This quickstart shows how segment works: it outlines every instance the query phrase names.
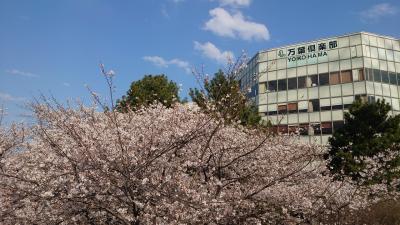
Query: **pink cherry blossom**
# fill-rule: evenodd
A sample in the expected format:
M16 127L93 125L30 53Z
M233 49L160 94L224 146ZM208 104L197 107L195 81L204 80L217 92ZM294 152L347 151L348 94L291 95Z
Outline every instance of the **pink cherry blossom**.
M321 159L324 147L299 143L295 136L274 136L233 124L229 125L201 112L198 108L179 104L171 108L156 105L133 112L124 113L96 111L95 107L65 107L45 102L32 106L38 122L30 128L14 126L10 129L0 128L0 224L7 224L227 224L269 224L320 221L325 216L344 209L349 210L367 206L388 193L385 186L357 187L350 181L335 181L328 175L325 162Z

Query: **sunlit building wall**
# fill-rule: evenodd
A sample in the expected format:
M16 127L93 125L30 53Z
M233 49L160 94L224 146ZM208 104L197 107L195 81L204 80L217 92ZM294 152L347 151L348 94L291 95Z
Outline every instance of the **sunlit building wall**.
M364 32L345 35L286 46L258 52L249 62L239 77L241 88L251 98L255 100L260 114L265 121L270 121L280 133L291 133L300 130L300 139L306 142L327 143L329 136L344 123L343 115L356 98L360 98L364 101L375 101L382 98L392 106L392 113L396 114L400 113L399 93L400 89L400 40L395 38Z

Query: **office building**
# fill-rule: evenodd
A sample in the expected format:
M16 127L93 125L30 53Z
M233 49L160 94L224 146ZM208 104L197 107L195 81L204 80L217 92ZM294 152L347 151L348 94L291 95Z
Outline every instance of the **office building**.
M247 93L249 98L255 99L260 114L265 121L270 121L279 132L286 133L300 131L300 139L306 142L327 143L329 136L344 123L343 114L357 97L365 101L375 101L382 98L392 106L392 114L400 113L399 95L400 91L400 40L395 38L366 32L361 32L345 35L285 46L258 52L248 63L246 68L241 71L239 78L241 89Z

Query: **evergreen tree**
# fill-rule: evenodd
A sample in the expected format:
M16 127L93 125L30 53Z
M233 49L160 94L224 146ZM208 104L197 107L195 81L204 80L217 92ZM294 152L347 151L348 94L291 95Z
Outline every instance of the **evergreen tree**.
M179 89L178 85L175 82L167 80L169 79L163 74L160 75L146 75L140 80L132 82L131 86L126 95L121 97L123 99L117 100L117 104L116 108L120 111L126 111L128 107L134 110L142 106L147 106L155 102L159 102L167 107L171 107L174 103L180 101L178 93Z
M219 70L210 81L206 80L204 82L204 90L191 89L189 94L194 102L198 104L202 109L208 111L208 112L217 114L225 119L228 123L231 122L240 120L242 125L255 126L259 124L261 118L258 114L257 106L247 101L245 95L240 91L239 82L232 76L228 76L221 70Z
M329 151L326 157L330 159L328 166L331 172L338 178L350 177L361 184L365 185L377 183L384 183L389 184L396 178L400 178L400 159L399 155L400 133L400 115L392 116L388 116L391 106L383 101L378 101L374 103L363 102L360 100L356 100L345 115L345 123L343 127L334 132L333 136L329 140L330 146Z

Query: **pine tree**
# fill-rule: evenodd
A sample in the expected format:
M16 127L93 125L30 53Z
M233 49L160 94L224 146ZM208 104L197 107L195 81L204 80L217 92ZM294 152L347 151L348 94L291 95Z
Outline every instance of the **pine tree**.
M117 104L116 108L120 111L126 111L128 107L134 110L142 106L147 106L152 104L155 102L159 102L167 107L171 107L174 103L180 101L178 93L179 89L178 85L175 82L167 80L169 79L163 74L160 75L146 75L140 80L132 82L131 86L126 95L121 97L123 99L117 100Z
M329 140L330 146L328 154L325 156L330 160L328 165L330 170L337 178L341 179L347 176L364 185L379 183L384 183L389 184L396 178L400 177L400 150L399 146L400 142L400 115L390 116L388 114L391 108L385 101L379 101L372 103L364 102L356 100L345 115L345 123L343 127L335 132Z
M210 113L216 113L224 118L227 123L240 120L241 125L252 126L257 126L260 122L261 118L258 114L257 107L246 99L239 86L239 82L232 76L228 76L221 70L219 70L210 81L206 80L204 82L204 90L191 89L189 94L194 102L198 104L202 109L207 111ZM209 109L211 105L213 108Z

